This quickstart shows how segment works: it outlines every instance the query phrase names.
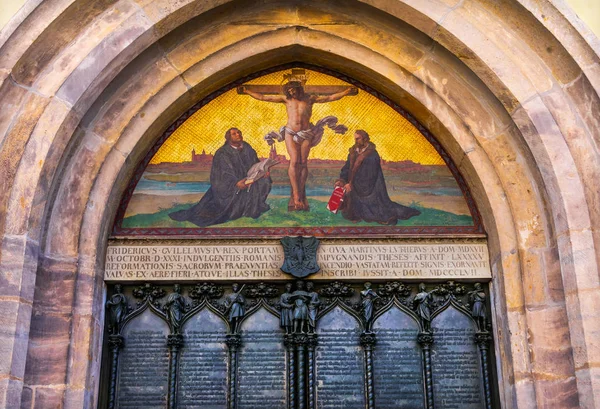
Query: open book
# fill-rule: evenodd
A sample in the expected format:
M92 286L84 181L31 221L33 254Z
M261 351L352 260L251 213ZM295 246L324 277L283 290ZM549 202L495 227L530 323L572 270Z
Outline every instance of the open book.
M255 164L248 170L245 184L249 185L260 179L266 175L270 168L278 164L280 162L270 158L267 158Z

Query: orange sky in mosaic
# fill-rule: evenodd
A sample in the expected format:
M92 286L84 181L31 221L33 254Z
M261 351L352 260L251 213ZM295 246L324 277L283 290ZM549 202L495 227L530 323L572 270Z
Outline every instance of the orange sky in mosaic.
M310 153L310 158L345 160L349 149L354 143L353 136L355 129L363 129L368 132L380 155L384 160L393 161L411 160L423 164L443 164L444 162L434 148L418 130L402 116L386 104L367 92L360 90L358 95L346 97L338 101L314 105L311 122L315 123L321 118L331 115L338 117L339 122L347 126L350 131L343 135L336 134L327 128L320 144L313 148ZM191 160L191 151L213 153L224 143L224 133L231 127L236 127L242 130L245 141L251 144L261 158L269 155L269 147L263 139L264 135L286 124L287 118L284 104L258 101L247 95L239 95L236 90L232 89L213 100L195 113L174 132L159 149L150 163L155 164L163 162L182 162ZM351 85L334 77L314 71L306 70L308 74L307 85ZM263 76L247 83L251 84L280 84L286 70ZM287 155L284 143L276 143L278 153Z

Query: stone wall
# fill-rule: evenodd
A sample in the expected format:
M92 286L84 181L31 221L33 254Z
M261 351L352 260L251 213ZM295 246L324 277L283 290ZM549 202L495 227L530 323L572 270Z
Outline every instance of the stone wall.
M168 125L197 100L238 77L282 63L300 61L324 66L355 78L402 105L437 137L460 169L475 196L489 234L499 387L504 408L593 408L600 405L600 322L596 315L599 309L600 207L598 144L600 137L600 40L580 27L557 0L373 0L338 2L189 0L31 0L0 33L0 268L0 408L92 408L96 407L104 309L103 263L107 240L120 197L139 161Z

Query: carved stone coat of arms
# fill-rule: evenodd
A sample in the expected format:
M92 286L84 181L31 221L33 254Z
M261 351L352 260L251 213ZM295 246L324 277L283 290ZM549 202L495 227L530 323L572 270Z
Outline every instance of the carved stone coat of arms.
M305 237L299 236L297 237L285 237L281 239L284 251L285 258L281 270L297 278L303 278L311 274L318 272L320 268L317 263L317 251L319 244L319 240L315 237Z

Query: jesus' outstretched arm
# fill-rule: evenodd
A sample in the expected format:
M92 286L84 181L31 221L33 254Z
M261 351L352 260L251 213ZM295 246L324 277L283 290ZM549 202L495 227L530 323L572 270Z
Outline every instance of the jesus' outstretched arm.
M241 85L238 89L238 93L243 94L249 95L254 98L258 100L269 102L278 102L282 103L286 101L283 95L267 95L252 91Z
M346 96L351 94L355 95L357 91L355 87L349 87L345 90L334 94L328 95L316 96L314 99L314 103L324 103L336 101L341 99Z

